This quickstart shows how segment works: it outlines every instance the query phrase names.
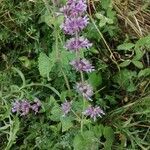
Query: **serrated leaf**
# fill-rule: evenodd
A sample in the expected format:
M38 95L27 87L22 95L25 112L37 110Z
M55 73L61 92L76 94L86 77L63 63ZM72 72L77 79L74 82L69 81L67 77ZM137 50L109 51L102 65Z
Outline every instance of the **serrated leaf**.
M143 66L142 62L138 61L132 61L133 64L140 69L144 68L143 67Z
M132 62L129 60L126 60L118 65L121 67L126 67Z
M125 50L126 51L127 50L131 50L135 45L132 43L124 43L120 45L116 48L119 50Z
M101 124L99 125L95 125L92 129L96 137L99 138L102 136L103 132L103 130L104 126Z
M54 106L51 111L52 116L51 114L50 119L53 121L60 121L60 119L62 115L62 114L61 110L59 106Z
M141 70L138 74L138 78L143 77L141 76L145 77L150 75L150 68L145 68L147 69Z
M73 124L70 118L68 117L63 117L61 118L62 128L62 132L64 132L70 129L73 125Z
M77 134L74 139L73 144L74 150L83 150L84 148L84 144L83 143L84 139L82 135L78 134Z
M50 59L45 53L41 52L38 59L38 64L40 75L43 77L49 77L49 74L51 70L55 63L54 57L53 59Z
M93 132L91 131L86 131L82 133L82 136L81 134L77 134L75 137L73 142L74 150L98 150L98 143L95 141L99 139L96 139Z

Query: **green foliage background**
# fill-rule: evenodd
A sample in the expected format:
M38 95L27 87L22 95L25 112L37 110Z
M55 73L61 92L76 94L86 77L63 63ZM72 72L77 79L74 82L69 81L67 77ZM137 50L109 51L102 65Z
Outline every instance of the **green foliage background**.
M70 60L74 59L74 55L69 53L64 49L65 37L59 27L63 20L63 17L54 18L53 14L64 2L63 0L58 4L57 8L53 9L51 1L33 0L0 0L0 149L30 150L38 149L43 150L72 150L95 150L102 149L107 150L116 149L121 150L128 149L137 150L139 149L146 150L150 149L150 99L149 82L150 72L149 63L150 35L146 35L142 37L138 38L123 32L120 27L120 22L118 21L117 14L113 6L113 1L109 0L93 1L96 8L90 16L90 23L84 33L93 44L93 48L80 54L85 55L96 66L96 71L84 77L93 85L95 91L93 104L101 106L105 111L106 115L102 118L94 122L89 119L84 120L84 131L82 135L80 132L79 119L72 114L64 119L60 108L61 103L65 101L66 98L71 97L73 102L74 110L80 113L82 104L77 99L77 94L73 91L74 84L79 77L72 69L69 64ZM32 113L25 117L21 117L16 114L12 114L11 110L12 102L16 99L21 99L25 98L32 102L36 96L42 101L42 107L39 113L36 115Z

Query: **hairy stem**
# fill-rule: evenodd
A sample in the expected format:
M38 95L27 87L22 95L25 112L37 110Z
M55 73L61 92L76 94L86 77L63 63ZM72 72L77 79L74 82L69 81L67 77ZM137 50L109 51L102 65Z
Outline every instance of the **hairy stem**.
M58 31L57 33L57 28L55 22L56 21L54 21L54 25L55 37L55 49L58 61L60 62L61 66L61 71L63 75L68 91L69 89L69 94L71 90L70 87L68 79L64 71L63 71L61 58L61 54L59 53L58 46L58 38L60 37ZM53 3L53 11L49 5L47 0L43 0L44 3L47 10L50 15L52 14L54 20L57 20L56 19L56 17L54 13L52 12L55 12L56 7L55 9L55 3Z

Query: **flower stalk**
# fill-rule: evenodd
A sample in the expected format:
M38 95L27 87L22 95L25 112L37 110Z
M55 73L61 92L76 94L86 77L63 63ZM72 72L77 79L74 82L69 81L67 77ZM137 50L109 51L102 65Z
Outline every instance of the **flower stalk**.
M72 36L66 43L65 45L66 49L70 51L70 52L74 52L76 56L76 60L72 60L70 63L76 71L80 73L81 82L76 83L76 88L77 92L81 95L83 100L83 104L81 120L81 133L83 132L84 120L86 116L88 116L94 119L95 122L96 117L99 117L101 112L102 112L100 108L99 107L95 107L95 108L91 106L91 109L87 108L89 109L85 110L85 106L86 100L88 100L92 101L91 97L93 96L93 89L84 79L84 72L87 73L91 72L95 70L94 66L87 60L85 58L81 58L80 55L80 51L84 51L83 50L91 47L93 45L89 42L90 41L82 36L81 35L81 31L88 25L89 21L88 17L85 14L87 7L86 0L68 0L65 6L60 9L60 12L63 13L64 17L64 21L62 25L61 24L61 29L63 30L65 34Z

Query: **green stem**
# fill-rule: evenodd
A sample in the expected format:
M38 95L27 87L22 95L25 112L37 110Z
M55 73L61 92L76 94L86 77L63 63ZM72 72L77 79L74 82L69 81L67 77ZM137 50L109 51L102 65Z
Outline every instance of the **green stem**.
M76 117L77 117L80 122L81 120L80 116L77 115L74 110L71 109L71 110Z
M81 124L81 128L80 126L81 130L81 133L83 133L83 129L84 121L84 114L83 114L85 107L85 99L83 97L83 107L82 111Z
M56 56L61 65L61 71L63 75L66 85L69 91L69 94L71 90L70 87L68 79L64 71L63 70L62 66L61 55L59 54L58 45L58 38L60 38L60 36L58 32L57 33L57 28L55 23L54 24L55 38L55 47L56 55L58 56ZM55 22L56 18L54 13L52 12L55 12L55 5L53 2L53 11L49 5L47 0L43 0L44 3L47 10L50 15L52 14L54 21Z
M28 84L24 86L22 86L19 90L19 91L25 88L33 86L41 86L46 87L53 91L54 93L60 97L61 97L59 92L53 87L52 87L49 85L47 85L39 83L30 83L32 84Z
M85 108L85 100L83 96L83 106L82 111L81 124L81 128L80 126L81 130L81 133L83 133L84 117L84 116L83 112ZM80 54L77 48L76 51L76 58L78 62L80 59ZM80 74L81 82L84 83L84 80L83 71L80 71ZM76 41L77 40L79 36L77 31L75 34Z
M57 53L57 57L59 62L60 62L61 65L61 72L62 72L67 88L68 88L69 92L70 93L71 90L70 87L68 79L64 71L62 66L61 53L59 57L59 50L58 50L58 33L57 33L57 29L55 28L55 39L57 40L55 41L55 49ZM60 58L59 58L60 57Z

